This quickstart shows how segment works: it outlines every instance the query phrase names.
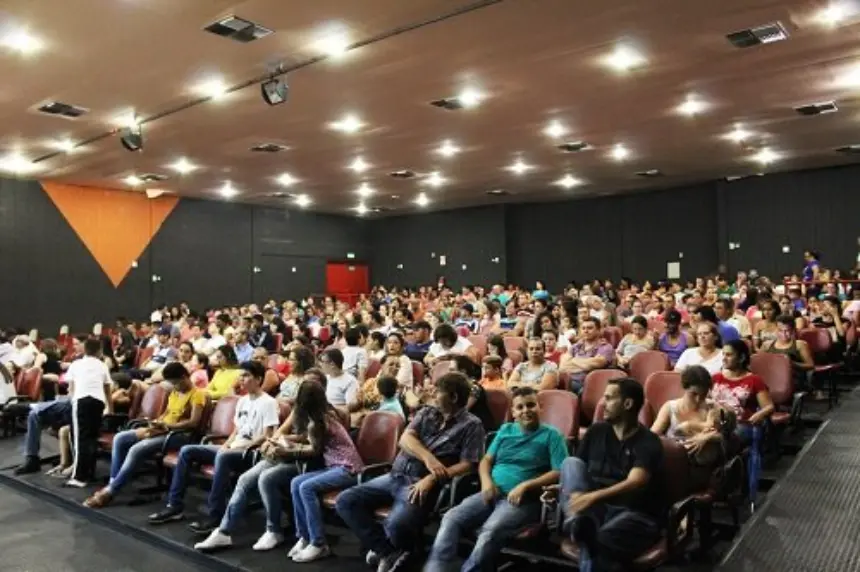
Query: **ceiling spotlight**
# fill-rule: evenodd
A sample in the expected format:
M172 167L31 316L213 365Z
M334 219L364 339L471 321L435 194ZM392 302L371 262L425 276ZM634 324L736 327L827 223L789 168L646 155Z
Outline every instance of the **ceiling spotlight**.
M332 58L337 58L343 56L349 50L350 42L349 36L342 27L336 27L335 29L331 29L320 39L314 45L315 49Z
M465 88L457 95L457 99L464 108L472 108L477 106L484 100L484 94L473 88Z
M736 143L742 143L753 135L749 130L744 129L742 125L736 125L732 132L728 132L724 137Z
M17 52L24 56L28 56L36 53L43 48L43 42L38 38L30 34L25 29L5 34L0 39L0 45Z
M114 118L114 123L117 127L121 128L126 127L134 127L139 125L140 120L134 111L128 111Z
M360 215L366 215L369 210L367 206L363 203L360 203L356 208L355 206L355 211Z
M278 184L284 187L288 187L291 186L297 182L297 179L290 174L285 172L278 176L276 180Z
M313 202L307 194L299 194L295 199L295 204L303 209L308 206Z
M77 144L70 139L66 138L64 139L57 140L51 143L51 146L59 150L64 152L69 153L75 150Z
M38 167L29 159L17 153L11 153L4 156L0 157L0 171L16 174L26 174L35 171Z
M455 155L462 150L455 144L448 139L441 144L436 152L444 157L449 158Z
M417 196L415 200L415 204L421 207L425 207L430 203L429 199L426 194L422 192Z
M214 77L202 82L195 87L194 91L203 97L207 97L214 100L219 98L225 95L228 89L228 87L222 79L217 77Z
M611 53L603 58L603 63L618 72L626 72L630 70L644 65L647 61L644 56L629 46L624 45L620 45Z
M268 105L273 106L286 102L288 98L289 89L286 81L278 78L272 78L271 80L263 82L261 85L261 94L264 100Z
M144 183L143 179L135 175L129 175L123 179L123 182L128 185L134 187L139 186Z
M613 148L610 154L613 159L617 161L622 161L628 158L631 152L622 144L616 144Z
M834 27L840 24L844 21L856 15L860 9L855 5L844 0L833 0L824 8L819 11L814 17L815 21L823 26Z
M348 167L350 169L357 173L362 173L371 167L370 165L359 156L352 161Z
M234 197L239 194L239 191L233 187L230 181L226 181L223 185L218 191L221 196L225 198L230 198Z
M526 163L521 159L517 159L514 163L505 168L508 170L517 175L522 175L533 168L533 166Z
M374 194L375 191L368 183L364 182L356 189L356 193L362 198L366 198Z
M345 133L350 134L358 132L365 124L356 116L352 114L348 114L339 120L334 122L330 123L330 128Z
M430 186L438 188L446 183L447 179L438 172L431 172L424 180L424 183Z
M199 168L185 158L183 156L168 167L172 169L182 175L185 175L190 173Z
M689 95L684 102L677 107L678 113L689 116L693 116L699 114L707 108L707 104L696 96L694 95Z
M780 155L769 148L765 147L760 150L759 152L752 156L752 160L753 160L763 165L767 165L779 159Z
M544 130L544 134L552 138L559 138L563 136L568 133L568 129L560 122L555 120L550 122Z
M119 133L122 146L129 151L139 151L143 148L144 142L142 132L142 127L139 123L120 129Z
M566 189L570 189L577 186L581 185L582 181L574 177L570 174L567 174L555 182L555 184L562 187Z

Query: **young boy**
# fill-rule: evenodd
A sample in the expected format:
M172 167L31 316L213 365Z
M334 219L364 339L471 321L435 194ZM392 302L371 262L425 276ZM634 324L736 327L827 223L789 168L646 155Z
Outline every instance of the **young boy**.
M472 553L462 570L494 569L493 562L503 547L523 529L539 520L541 511L540 495L543 487L554 484L558 481L560 468L567 455L566 443L559 431L548 425L541 424L539 417L540 408L535 389L526 386L514 388L512 410L514 422L504 424L499 430L479 466L481 491L465 499L462 503L445 514L424 572L437 572L449 569L457 556L459 540L465 534L480 530Z
M483 359L483 376L479 383L485 390L507 390L506 385L503 377L502 370L503 361L501 357L489 355Z
M380 411L388 411L396 413L404 419L406 418L397 392L399 384L396 378L388 375L381 375L376 382L378 394L382 397L378 409Z

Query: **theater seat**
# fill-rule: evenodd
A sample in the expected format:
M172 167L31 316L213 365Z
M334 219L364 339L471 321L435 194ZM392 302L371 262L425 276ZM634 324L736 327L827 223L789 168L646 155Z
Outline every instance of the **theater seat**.
M673 371L658 371L649 375L644 386L645 402L640 412L639 419L642 424L650 428L653 424L660 410L666 402L683 396L684 392L681 383L681 374Z
M599 369L589 372L585 378L583 390L580 396L580 404L582 419L580 423L579 436L580 440L584 435L588 427L582 427L585 423L589 424L593 421L597 405L602 398L609 380L622 378L628 376L625 372L615 369Z
M375 359L370 359L365 374L365 379L369 379L377 377L380 371L382 365L380 361Z
M206 433L200 444L223 444L233 431L235 413L240 397L236 396L225 396L217 401L211 409ZM178 462L179 450L167 452L162 460L165 468L170 469L174 468ZM201 473L211 477L214 472L214 466L205 465L200 468Z
M103 415L102 426L98 440L99 444L99 450L104 453L112 452L113 439L116 433L126 428L128 424L136 421L153 420L159 418L166 408L169 392L159 384L156 384L144 389L139 385L135 386L139 388L133 398L128 415L117 414Z
M637 354L630 360L629 367L630 376L635 379L644 386L647 380L652 373L671 370L669 358L665 353L653 350L647 350Z
M494 423L494 430L510 419L511 405L511 397L509 392L505 390L491 389L486 389L485 393L488 408L493 417Z

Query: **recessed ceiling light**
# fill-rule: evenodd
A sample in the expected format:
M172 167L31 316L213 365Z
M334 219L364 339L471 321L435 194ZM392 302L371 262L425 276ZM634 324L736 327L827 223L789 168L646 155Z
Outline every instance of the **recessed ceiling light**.
M738 124L734 128L731 132L727 133L724 137L736 143L742 143L753 135L753 133L745 129L742 125Z
M552 120L544 129L544 134L552 138L558 138L563 136L568 133L568 129L560 122L556 120Z
M124 183L130 186L138 186L144 183L143 179L135 175L130 175L123 179Z
M627 147L622 144L616 144L611 151L610 154L613 159L617 161L622 161L630 157L630 152Z
M583 184L582 181L574 177L570 174L566 174L554 183L566 189L570 189L577 186Z
M334 58L340 57L347 53L351 42L348 34L345 28L340 25L335 25L329 27L314 44L315 49L329 57Z
M360 215L365 215L369 210L367 206L363 203L360 203L356 208L355 206L355 211Z
M833 0L825 7L820 10L815 14L814 19L819 24L830 27L835 27L851 17L856 16L860 8L855 3L842 0Z
M365 124L354 114L348 114L339 120L330 123L330 128L344 133L351 134L358 132Z
M221 196L225 198L230 198L234 197L239 194L239 191L233 187L231 181L226 181L223 185L218 191Z
M472 108L477 106L484 100L484 96L481 92L474 88L465 88L457 95L457 99L464 108Z
M197 169L198 167L185 158L182 157L169 166L173 170L183 175L190 173Z
M3 171L16 174L26 174L37 170L38 166L29 159L17 153L10 153L0 158L0 171Z
M309 206L312 202L311 198L306 194L299 194L295 199L295 204L302 208Z
M226 94L228 87L222 78L214 77L206 80L195 86L194 91L203 97L207 97L213 99L213 100L218 99Z
M38 38L32 35L24 29L4 34L0 40L0 44L7 48L26 56L34 54L40 51L43 47L43 42Z
M709 106L695 95L689 95L677 108L678 113L689 116L693 116L699 114Z
M633 48L627 45L620 45L611 53L603 58L604 64L618 72L626 72L630 70L644 65L647 61L645 57Z
M512 164L505 168L516 175L522 175L535 167L526 163L521 159L519 158Z
M452 157L461 151L459 147L450 140L446 140L437 148L436 152L444 157L448 158Z
M112 122L118 127L123 128L137 127L140 123L140 119L134 111L130 110L123 113L117 116Z
M287 187L291 186L297 182L297 179L290 174L285 172L277 177L276 182L283 187Z
M350 169L357 173L361 173L365 171L371 167L363 158L359 156L352 161L348 167Z
M415 204L421 207L425 207L430 203L429 199L425 193L420 193L416 198L414 202L415 202Z
M360 197L365 198L369 197L375 193L375 189L366 182L362 182L356 190L356 192Z
M69 138L65 138L63 139L59 139L51 142L51 147L61 151L69 153L75 150L77 144Z
M435 187L439 187L443 185L447 182L446 178L438 172L432 172L424 179L424 183L430 186Z
M752 160L753 160L763 165L767 165L779 159L780 155L769 148L765 147L752 156Z

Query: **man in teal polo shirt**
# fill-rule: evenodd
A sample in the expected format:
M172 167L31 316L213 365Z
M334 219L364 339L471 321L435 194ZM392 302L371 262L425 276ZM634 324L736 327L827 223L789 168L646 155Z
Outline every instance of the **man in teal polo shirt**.
M559 478L559 470L567 455L566 441L556 428L540 423L537 394L532 387L518 387L513 390L513 422L504 424L499 430L479 467L481 491L467 498L460 504L445 514L424 572L439 572L457 569L457 550L459 541L463 535L481 529L473 551L461 568L462 572L472 572L489 569L502 548L523 529L539 521L541 509L540 497L543 487L557 483Z

